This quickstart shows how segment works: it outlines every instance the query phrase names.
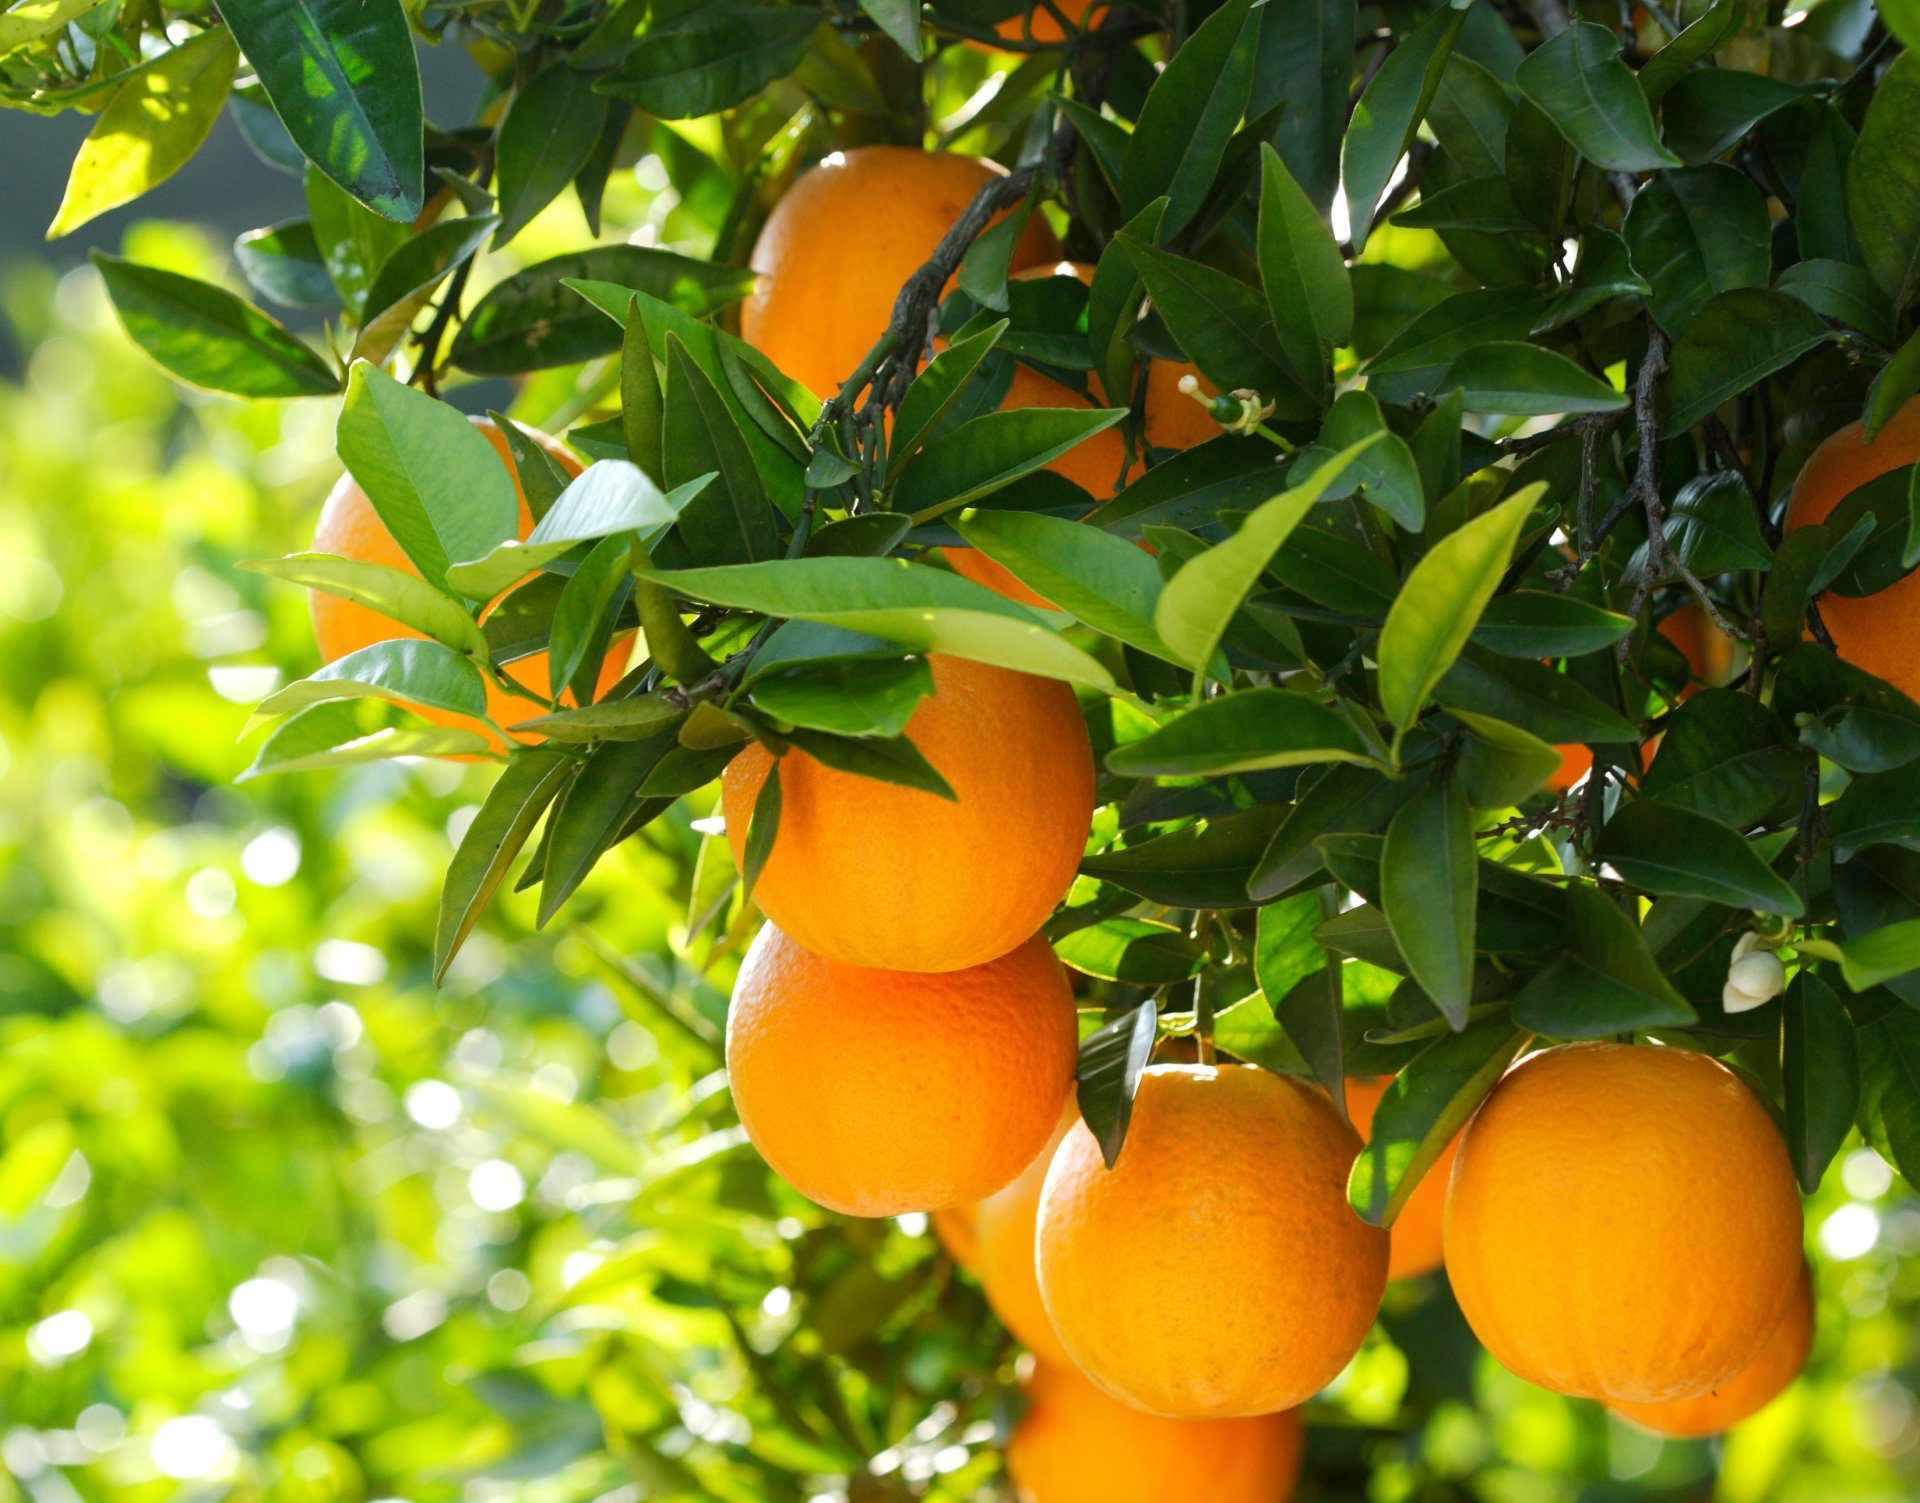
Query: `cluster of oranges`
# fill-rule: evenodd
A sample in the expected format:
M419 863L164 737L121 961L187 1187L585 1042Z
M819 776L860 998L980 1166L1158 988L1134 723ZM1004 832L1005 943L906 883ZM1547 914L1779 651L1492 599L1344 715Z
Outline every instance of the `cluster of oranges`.
M778 823L754 893L768 920L743 961L728 1021L727 1062L740 1119L769 1164L818 1204L859 1217L924 1212L1036 1362L1007 1459L1026 1503L1203 1496L1218 1503L1276 1503L1291 1491L1303 1448L1297 1408L1336 1377L1366 1338L1388 1281L1446 1268L1463 1312L1486 1347L1518 1375L1677 1435L1717 1432L1760 1407L1796 1374L1811 1340L1812 1306L1793 1177L1777 1129L1739 1078L1712 1058L1673 1049L1589 1043L1537 1051L1511 1069L1385 1233L1347 1205L1345 1182L1387 1081L1349 1081L1344 1115L1317 1089L1248 1065L1163 1062L1144 1071L1123 1156L1109 1169L1073 1102L1078 1017L1067 975L1038 931L1072 881L1092 823L1095 769L1075 695L1059 683L935 654L932 686L905 733L954 790L950 800L749 746L722 780L727 835L739 863L765 780L780 778ZM821 396L834 393L885 329L896 293L997 167L969 159L881 145L838 153L804 174L776 206L757 243L742 335ZM1871 450L1836 435L1803 475L1789 525L1818 521L1848 489L1920 452L1920 409L1908 409ZM315 542L319 550L410 568L350 477L329 497ZM1146 369L1143 435L1150 448L1184 448L1219 431L1177 388L1188 367L1156 360ZM357 605L316 596L315 633L327 659L406 632ZM1096 498L1110 494L1127 465L1123 439L1107 430L1053 465ZM1092 275L1068 262L1036 214L1012 257L1016 276ZM1004 406L1089 406L1089 397L1022 366ZM1033 599L986 558L957 548L950 566L1015 598ZM545 696L545 662L535 655L508 670L529 693ZM1717 675L1676 635L1701 677Z

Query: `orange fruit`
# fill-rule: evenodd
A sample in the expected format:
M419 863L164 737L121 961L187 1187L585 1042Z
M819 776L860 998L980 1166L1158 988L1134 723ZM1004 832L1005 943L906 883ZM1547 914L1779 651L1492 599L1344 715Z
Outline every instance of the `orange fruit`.
M915 971L955 970L981 964L1012 950L1036 932L1073 880L1092 822L1094 772L1086 727L1073 692L1063 683L939 654L929 657L936 692L922 700L905 727L905 735L956 792L955 800L830 768L795 750L780 761L781 812L773 844L753 893L763 912L798 942L818 954L849 964ZM774 759L756 744L736 755L723 776L723 811L736 861L742 861L751 812Z
M1442 1221L1446 1183L1458 1142L1457 1134L1409 1197L1390 1229L1390 1254L1387 1277L1389 1281L1415 1277L1442 1265ZM1375 1111L1391 1080L1391 1076L1372 1079L1348 1079L1344 1088L1348 1113L1356 1131L1365 1138L1369 1133Z
M997 23L995 29L1000 36L1008 40L1056 43L1063 41L1066 35L1059 22L1045 6L1035 5L1024 15L1016 14ZM1060 13L1077 28L1085 28L1087 12L1093 8L1095 0L1056 0Z
M1005 170L988 160L883 144L834 153L798 178L776 205L757 238L749 264L759 276L741 311L741 335L792 377L823 398L834 394L885 332L900 288L929 258L980 187ZM1050 258L1058 248L1042 216L1033 215L1016 246L1012 265L1022 267Z
M1801 1208L1792 1170L1778 1128L1741 1079L1716 1059L1676 1048L1591 1042L1559 1046L1530 1055L1505 1075L1468 1124L1459 1142L1444 1214L1444 1258L1457 1302L1483 1345L1515 1374L1554 1391L1612 1402L1661 1402L1700 1395L1753 1362L1784 1315L1801 1260Z
M341 476L324 502L315 529L313 551L419 573L382 521L365 492L349 473ZM399 638L418 639L425 635L362 604L316 590L310 592L310 612L317 647L323 662L330 663L358 649ZM488 678L486 715L504 727L542 714L540 706L500 688ZM511 679L542 699L550 698L549 656L543 651L500 667ZM623 675L630 649L624 639L607 653L596 692L604 692ZM498 737L462 715L424 706L408 706L430 722L480 731L499 747ZM554 437L527 430L571 477L582 473L582 463ZM476 418L472 421L513 471L505 437L489 419ZM515 478L519 507L519 536L523 538L532 530L534 519ZM538 736L515 736L520 741L538 741Z
M870 1217L935 1210L979 1200L1012 1180L1042 1147L1073 1084L1077 1042L1076 1008L1061 964L1038 935L990 963L936 974L864 969L812 955L771 923L758 933L741 966L727 1019L726 1060L734 1101L745 1130L768 1163L803 1195L837 1212Z
M1322 1091L1252 1066L1160 1064L1143 1071L1125 1144L1114 1169L1106 1169L1094 1137L1083 1123L1070 1131L1053 1158L1040 1198L1037 1238L1038 1276L1046 1311L1074 1363L1110 1395L1155 1414L1188 1420L1266 1414L1298 1405L1331 1381L1357 1350L1377 1312L1388 1264L1388 1234L1361 1221L1346 1201L1345 1185L1361 1142Z
M1036 1270L1036 1233L1039 1198L1055 1149L1080 1118L1076 1099L1070 1094L1049 1142L1013 1181L978 1204L973 1215L977 1252L976 1272L990 1305L1015 1337L1045 1363L1067 1364L1071 1362L1047 1315L1040 1295Z
M931 1228L938 1242L955 1264L970 1270L977 1266L978 1249L973 1206L944 1207L930 1214Z
M1854 598L1827 592L1818 599L1821 616L1841 657L1913 697L1920 696L1920 573L1910 573L1872 596ZM1850 493L1880 476L1920 459L1920 397L1908 401L1884 426L1871 443L1863 443L1863 426L1856 420L1825 439L1803 465L1793 485L1785 519L1787 532L1822 522Z
M1202 1500L1206 1503L1288 1503L1299 1477L1304 1441L1298 1411L1229 1419L1175 1420L1146 1414L1114 1401L1072 1368L1042 1360L1024 1386L1030 1406L1014 1428L1006 1447L1006 1466L1020 1503L1168 1503L1172 1500Z
M1760 1411L1784 1390L1802 1370L1810 1349L1814 1330L1814 1301L1810 1270L1803 1264L1788 1311L1757 1357L1736 1375L1705 1394L1655 1404L1617 1403L1611 1406L1616 1412L1660 1434L1677 1437L1699 1437L1721 1433Z

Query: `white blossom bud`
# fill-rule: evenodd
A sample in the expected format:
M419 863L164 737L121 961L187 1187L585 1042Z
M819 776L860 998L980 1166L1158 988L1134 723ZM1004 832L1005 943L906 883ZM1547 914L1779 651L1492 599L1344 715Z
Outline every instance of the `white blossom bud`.
M1730 965L1723 993L1723 1007L1728 1014L1742 1013L1760 1007L1781 993L1785 984L1785 967L1777 954L1769 950L1754 949L1745 954L1737 953Z

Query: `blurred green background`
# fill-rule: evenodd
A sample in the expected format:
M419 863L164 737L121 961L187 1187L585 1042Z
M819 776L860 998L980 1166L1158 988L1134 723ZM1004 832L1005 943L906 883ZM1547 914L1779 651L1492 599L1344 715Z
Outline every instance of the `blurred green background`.
M303 547L335 464L332 403L243 404L181 392L125 343L92 270L12 242L0 277L0 310L18 365L0 397L0 1499L522 1500L1004 1498L998 1460L1019 1356L915 1217L877 1225L829 1218L775 1182L742 1143L720 1073L719 1026L743 917L725 903L725 850L680 809L613 854L554 932L532 933L530 900L503 900L437 992L427 974L439 877L493 771L419 764L233 784L251 757L242 733L256 698L314 663L303 598L234 564ZM1821 1319L1809 1376L1728 1442L1669 1443L1512 1379L1477 1351L1439 1277L1392 1290L1380 1329L1326 1398L1313 1406L1307 1499L1886 1501L1920 1496L1920 1207L1869 1148L1844 1150L1808 1215ZM234 285L220 231L177 220L106 224L111 249ZM609 199L609 230L704 252L702 219L657 187L645 158ZM514 415L548 425L589 405L571 372L522 390ZM515 243L528 262L589 239L570 204ZM1381 234L1368 254L1418 264L1425 237Z

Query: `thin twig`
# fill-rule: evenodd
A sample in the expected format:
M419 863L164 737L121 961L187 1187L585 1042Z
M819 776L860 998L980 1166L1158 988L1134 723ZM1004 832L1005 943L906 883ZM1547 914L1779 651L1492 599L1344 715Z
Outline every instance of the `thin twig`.
M1524 457L1572 436L1598 435L1607 432L1624 420L1626 412L1622 410L1583 415L1549 429L1498 441L1498 446L1508 455Z

